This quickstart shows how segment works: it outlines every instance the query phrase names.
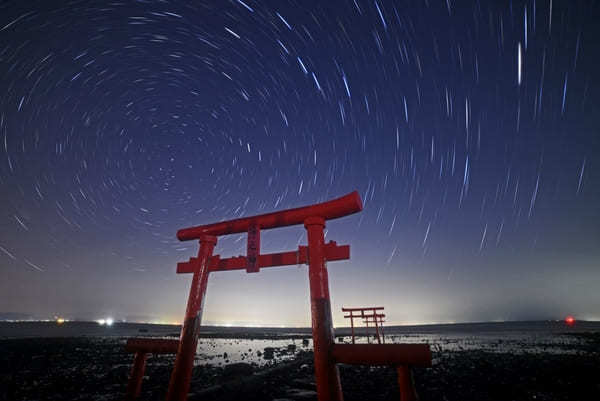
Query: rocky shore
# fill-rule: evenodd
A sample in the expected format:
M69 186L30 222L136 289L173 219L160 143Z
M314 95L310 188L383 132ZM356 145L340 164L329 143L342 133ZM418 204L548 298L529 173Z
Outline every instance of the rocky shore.
M433 367L429 369L416 369L414 373L417 390L422 400L460 401L479 400L600 400L600 333L571 334L582 340L577 348L568 353L553 352L552 345L540 352L511 353L476 350L443 351L433 347ZM71 338L37 338L0 340L0 401L41 400L121 400L124 394L133 356L124 351L124 338L75 337ZM282 347L269 350L247 350L255 354L273 353L273 358L265 364L227 361L221 364L204 363L200 359L194 371L190 400L237 400L242 393L245 400L316 400L311 347L299 349ZM358 400L398 400L395 370L389 367L359 367L341 365L340 370L345 399L349 401ZM164 400L173 361L173 356L154 356L149 359L141 400ZM282 358L290 352L294 352L294 358Z

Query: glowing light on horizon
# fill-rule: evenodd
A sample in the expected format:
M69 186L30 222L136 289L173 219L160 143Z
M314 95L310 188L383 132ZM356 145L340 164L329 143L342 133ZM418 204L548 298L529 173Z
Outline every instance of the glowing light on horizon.
M100 319L96 321L99 325L103 326L104 325L108 326L112 326L114 322L114 319L110 317L109 317L105 319Z

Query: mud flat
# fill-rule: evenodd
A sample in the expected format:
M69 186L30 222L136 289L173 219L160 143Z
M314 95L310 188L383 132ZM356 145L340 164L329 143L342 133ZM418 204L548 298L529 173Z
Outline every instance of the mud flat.
M575 332L570 333L553 333L543 336L515 335L504 340L500 337L462 337L462 343L454 336L437 335L432 343L433 368L415 370L415 381L421 400L600 400L600 332ZM121 400L124 393L133 355L124 352L125 337L107 337L20 338L0 340L0 400ZM226 339L202 338L193 378L190 400L316 400L310 343L299 339ZM395 372L391 367L358 367L340 365L340 372L346 400L398 400ZM173 356L154 356L149 359L141 400L164 400L173 361ZM423 341L411 335L390 335L390 341L403 342L408 340ZM338 341L349 341L340 336Z

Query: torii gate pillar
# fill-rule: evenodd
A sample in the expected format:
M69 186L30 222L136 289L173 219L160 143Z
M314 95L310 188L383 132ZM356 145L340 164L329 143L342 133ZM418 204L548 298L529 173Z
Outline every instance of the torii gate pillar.
M330 356L334 342L334 337L328 280L328 274L325 261L324 244L324 234L325 220L320 217L309 217L304 222L308 237L309 279L311 306L315 375L319 401L343 401L339 372L335 360Z
M189 390L201 321L209 273L209 261L211 257L217 241L217 237L210 235L203 235L200 239L200 248L197 263L194 272L187 305L185 317L182 329L174 367L169 384L169 389L167 395L167 400L171 401L180 400L186 400Z

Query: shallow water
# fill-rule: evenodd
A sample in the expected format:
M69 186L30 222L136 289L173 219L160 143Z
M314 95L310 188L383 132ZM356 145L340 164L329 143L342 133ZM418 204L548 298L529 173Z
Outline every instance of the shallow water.
M389 335L385 337L386 343L408 343L413 344L422 343L429 344L434 352L475 350L488 352L522 354L530 353L577 354L586 343L582 338L554 333L524 332L488 332L479 334L469 333L428 334ZM357 337L355 343L377 343L376 337ZM344 343L351 343L351 336L342 337Z
M530 353L535 354L547 353L552 354L575 354L582 352L589 352L589 349L582 351L582 347L586 346L586 341L579 337L558 334L522 333L503 333L487 333L478 335L457 333L440 335L436 334L426 334L392 335L386 336L386 343L409 343L413 344L422 343L429 344L433 352L460 351L481 351L499 353L524 354ZM308 345L303 345L303 340L275 340L223 339L201 339L199 343L196 364L208 364L217 366L237 362L255 363L262 366L268 364L292 359L301 350L312 349L312 340L308 340ZM355 342L360 344L377 342L375 338L357 337ZM264 350L267 346L275 349L274 357L266 359ZM336 337L336 342L351 343L351 336ZM295 345L295 350L287 350L290 344Z
M198 344L196 364L222 365L237 362L254 363L261 366L274 363L293 359L300 350L312 349L312 341L309 341L308 345L304 345L302 340L287 340L270 339L266 340L238 339L200 339ZM273 348L272 355L265 351L266 348Z
M596 322L583 322L575 327L567 327L560 322L511 322L501 323L386 327L386 343L425 343L430 345L433 352L458 351L482 351L498 353L527 354L576 354L580 352L590 352L583 338L563 333L592 332L600 331L600 324ZM261 328L234 328L202 327L201 337L221 337L199 339L196 363L217 366L240 362L256 364L262 366L292 359L302 350L311 350L310 328L289 329ZM112 327L101 326L94 322L67 322L61 325L54 322L0 322L0 338L47 337L115 337L124 343L127 337L152 337L175 338L179 334L180 326L121 323L115 323ZM335 329L341 335L336 338L336 342L352 343L348 328ZM372 328L370 337L362 336L357 337L357 343L376 342ZM172 355L154 359L158 363L172 363ZM365 334L364 328L357 328L358 333ZM272 353L265 352L265 348L273 348ZM304 336L306 340L289 338Z

